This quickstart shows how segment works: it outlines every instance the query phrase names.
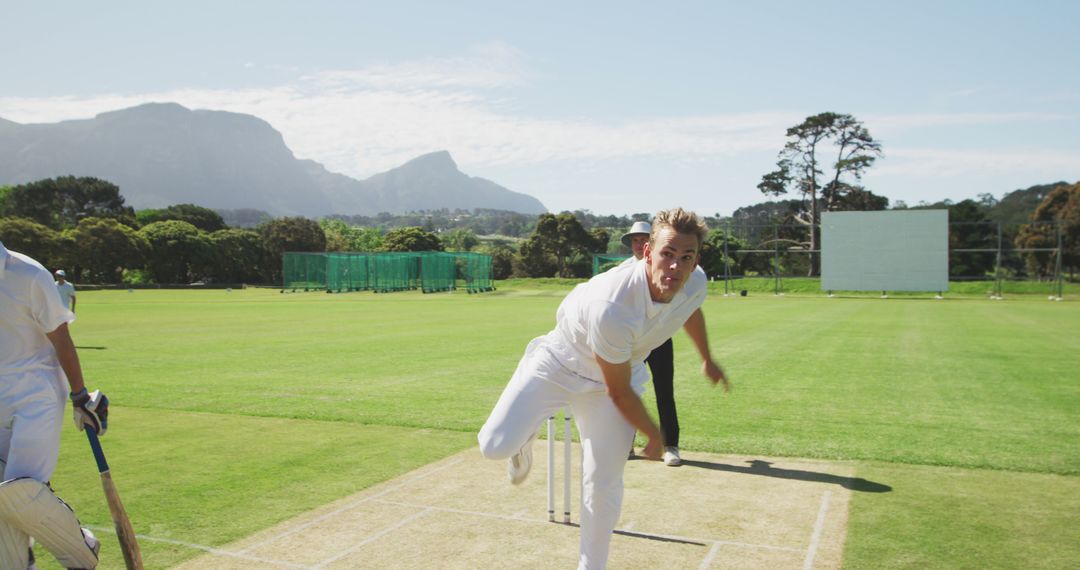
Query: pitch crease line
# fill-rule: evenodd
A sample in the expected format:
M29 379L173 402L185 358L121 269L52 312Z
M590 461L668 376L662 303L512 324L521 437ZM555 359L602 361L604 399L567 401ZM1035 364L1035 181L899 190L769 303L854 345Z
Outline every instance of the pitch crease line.
M140 540L170 544L206 552L211 554L254 562L290 568L305 569L310 567L288 562L270 559L244 554L240 552L226 550L214 547L172 539L155 537L139 534L135 536ZM88 526L86 527L95 532L111 532L115 534L115 529L106 527Z
M466 515L510 521L539 523L540 522L551 524L546 518L541 518L523 517L524 511L510 515L505 515L444 507L439 507L428 505L422 505L382 499L373 499L373 501L382 504L417 509L423 509L431 511Z
M805 549L799 548L710 539L704 539L680 536L651 533L636 531L632 532L622 528L616 528L615 532L626 532L633 534L687 543L708 544L710 543L756 549L761 549L774 551L802 553ZM545 518L519 518L515 516L450 508L424 505L379 499L372 502L395 506L482 517L508 521L549 524L553 524ZM554 523L560 526L567 526L561 523Z
M699 570L707 570L711 565L713 561L719 552L721 545L719 542L714 542L708 553L699 566Z
M396 491L416 481L427 477L462 462L464 458L460 458L411 477L376 494L359 499L313 519L305 523L300 524L279 534L239 550L237 552L245 553L298 533L327 520L391 492Z
M723 546L733 546L747 548L755 548L773 551L784 552L803 552L803 550L798 548L749 543L734 541L716 540L718 541L713 541L716 545Z
M417 519L427 515L433 509L426 509L401 520L394 524L372 535L336 556L311 567L314 569L320 569L332 563L344 558L376 540L408 524Z
M810 542L807 551L803 566L803 570L811 570L813 566L817 551L819 546L831 494L831 490L827 489L823 495L821 503Z

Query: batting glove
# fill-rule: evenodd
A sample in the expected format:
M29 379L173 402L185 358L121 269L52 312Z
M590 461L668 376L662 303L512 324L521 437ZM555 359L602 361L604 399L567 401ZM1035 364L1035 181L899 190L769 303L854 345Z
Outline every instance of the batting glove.
M90 393L84 388L79 392L70 394L73 407L73 417L76 427L82 432L86 426L92 427L99 436L103 436L107 430L108 398L98 390Z

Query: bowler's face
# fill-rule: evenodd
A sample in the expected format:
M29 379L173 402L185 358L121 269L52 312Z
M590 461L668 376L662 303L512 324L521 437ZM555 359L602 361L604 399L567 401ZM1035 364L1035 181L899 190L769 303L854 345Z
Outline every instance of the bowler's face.
M699 244L695 234L680 234L668 226L659 230L653 243L645 245L645 257L647 261L650 292L653 301L667 303L683 287L698 263L699 255Z

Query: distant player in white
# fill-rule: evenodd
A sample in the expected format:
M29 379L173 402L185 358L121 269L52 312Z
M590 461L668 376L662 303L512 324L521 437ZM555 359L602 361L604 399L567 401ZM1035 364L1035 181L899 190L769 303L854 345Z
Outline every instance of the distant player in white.
M532 466L532 445L541 422L561 408L569 405L579 430L583 451L583 489L579 569L597 570L606 567L611 535L620 515L623 489L622 475L635 429L648 437L643 456L659 460L663 444L662 432L648 414L639 398L649 377L643 360L682 326L703 358L703 372L712 382L730 388L724 373L711 357L701 307L706 295L706 277L697 264L706 229L694 213L676 209L657 213L643 259L611 269L574 288L558 308L556 329L530 342L513 375L478 436L481 452L488 459L508 459L508 472L513 485L524 481Z
M76 295L74 285L66 280L66 273L62 268L55 272L56 279L55 283L64 307L75 313Z
M102 435L107 429L107 399L97 391L90 395L86 390L77 353L68 328L75 315L63 306L56 286L46 269L30 257L8 250L0 242L0 471L0 569L21 570L31 567L30 538L34 538L53 554L64 568L93 568L97 566L98 541L80 525L72 510L55 495L47 484L57 464L65 400L70 390L76 425L81 429L88 425Z

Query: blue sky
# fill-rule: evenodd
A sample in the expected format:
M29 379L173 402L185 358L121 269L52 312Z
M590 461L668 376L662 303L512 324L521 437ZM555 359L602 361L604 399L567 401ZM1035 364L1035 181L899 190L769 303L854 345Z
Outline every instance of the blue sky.
M81 118L150 101L174 101L191 108L251 113L271 123L298 157L317 160L332 170L362 179L430 151L449 150L462 171L537 197L551 210L587 209L600 214L628 214L678 206L721 215L765 199L755 186L773 168L787 128L825 110L853 114L882 142L885 155L862 180L870 191L910 203L1002 194L1037 184L1080 179L1080 44L1074 39L1080 1L771 1L764 7L752 2L548 2L354 1L21 2L0 0L6 49L0 50L0 117L26 124Z

